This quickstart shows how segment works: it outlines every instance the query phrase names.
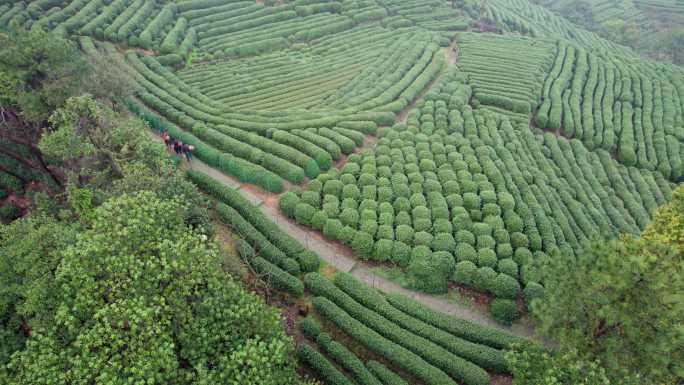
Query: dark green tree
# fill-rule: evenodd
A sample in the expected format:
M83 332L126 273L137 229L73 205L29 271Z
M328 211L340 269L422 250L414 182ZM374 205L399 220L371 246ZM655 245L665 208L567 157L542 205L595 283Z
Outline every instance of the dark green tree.
M581 357L590 362L597 361L606 368L608 376L616 383L633 373L644 384L674 384L684 380L684 268L682 262L682 234L684 229L684 189L680 187L673 193L673 202L658 210L652 223L645 231L643 239L626 235L615 241L595 241L588 244L574 257L559 255L552 259L545 273L546 298L532 304L533 312L540 320L541 330L564 348L576 350Z
M54 274L52 322L36 324L26 342L26 348L13 355L4 380L9 384L123 384L136 383L159 384L214 384L225 383L267 385L300 383L295 371L292 341L285 335L279 313L269 308L257 297L247 292L222 271L217 250L202 234L189 228L180 212L187 209L178 199L165 200L148 191L110 199L96 209L88 230L79 234L75 242L57 253L60 262Z

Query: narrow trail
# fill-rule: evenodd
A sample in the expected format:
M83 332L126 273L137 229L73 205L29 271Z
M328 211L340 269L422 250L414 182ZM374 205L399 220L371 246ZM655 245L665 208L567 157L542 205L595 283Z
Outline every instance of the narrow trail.
M327 263L339 271L349 273L359 280L384 293L398 293L411 298L434 310L462 319L503 331L548 345L548 342L536 335L533 328L526 325L518 324L509 327L499 324L488 315L471 309L465 306L450 302L436 296L407 289L373 272L371 266L354 258L351 248L341 243L324 238L320 232L303 226L284 216L277 207L278 195L265 192L250 185L243 184L235 179L218 171L195 158L190 166L194 170L205 173L227 186L235 189L248 200L259 207L262 213L277 224L281 229L300 242L304 246L317 254Z

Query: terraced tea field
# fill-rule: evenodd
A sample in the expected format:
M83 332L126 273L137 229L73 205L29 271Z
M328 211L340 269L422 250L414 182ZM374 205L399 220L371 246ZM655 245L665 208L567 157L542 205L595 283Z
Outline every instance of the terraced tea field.
M154 128L195 147L195 157L237 183L248 184L265 197L261 209L225 183L198 171L189 171L188 178L219 201L217 216L245 239L238 248L256 272L270 276L273 287L294 297L308 298L313 313L301 322L299 357L327 384L488 384L509 372L502 355L510 344L524 339L446 316L404 297L379 293L343 273L332 274L321 265L318 256L264 214L264 206L275 208L301 227L318 230L329 244L339 244L363 266L398 271L409 289L430 293L465 291L482 297L499 321L508 323L544 294L543 265L560 252L572 255L591 237L641 233L657 207L669 201L674 187L684 176L684 72L680 67L644 60L628 48L611 43L526 0L493 0L478 7L471 3L436 0L306 0L284 1L187 0L178 2L146 0L37 0L5 2L0 8L0 27L23 26L74 38L92 62L115 63L115 76L131 79L135 87L127 106ZM5 191L31 180L16 162L0 155L0 184ZM639 21L639 12L623 9Z

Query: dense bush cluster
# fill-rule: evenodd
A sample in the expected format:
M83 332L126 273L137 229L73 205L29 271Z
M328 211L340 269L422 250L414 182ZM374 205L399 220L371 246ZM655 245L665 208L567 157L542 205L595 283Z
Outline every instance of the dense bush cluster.
M302 191L287 193L280 202L283 212L300 223L321 230L327 238L348 244L359 258L392 262L404 268L413 286L426 292L444 292L449 280L491 294L500 299L517 300L521 295L529 300L543 296L543 266L555 252L572 253L582 242L599 234L613 236L620 232L636 233L648 223L651 212L671 194L670 186L660 173L624 168L601 149L591 153L578 141L569 141L551 134L535 135L523 124L518 125L506 115L471 108L467 103L472 93L467 74L452 70L416 107L408 116L406 124L398 124L383 133L374 150L350 155L342 168L321 174ZM503 318L505 306L496 305L493 309Z

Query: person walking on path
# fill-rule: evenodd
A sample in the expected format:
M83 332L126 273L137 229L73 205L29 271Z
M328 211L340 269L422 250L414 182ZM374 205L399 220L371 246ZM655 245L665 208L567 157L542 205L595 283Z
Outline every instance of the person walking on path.
M162 138L164 141L166 148L169 149L171 145L171 140L169 135L168 132L164 132L162 135Z
M186 143L182 145L182 153L185 155L188 162L190 165L192 158L192 150L194 150L194 147Z

